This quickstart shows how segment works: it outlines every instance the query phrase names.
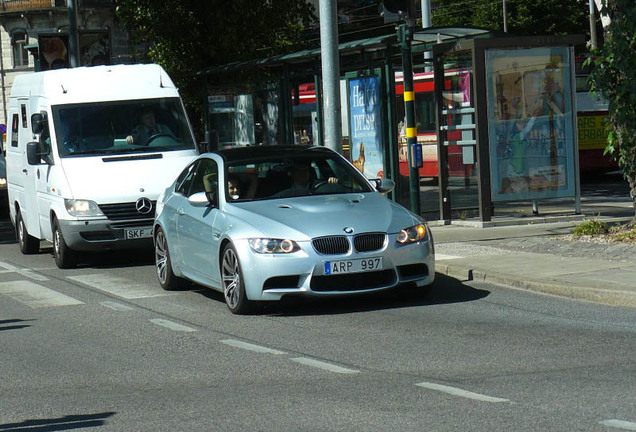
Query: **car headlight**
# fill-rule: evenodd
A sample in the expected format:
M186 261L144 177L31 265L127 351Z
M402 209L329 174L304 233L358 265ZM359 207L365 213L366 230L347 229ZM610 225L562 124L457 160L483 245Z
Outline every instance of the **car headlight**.
M254 252L262 254L284 254L293 253L301 249L300 248L297 243L292 240L286 239L258 238L251 238L249 241L249 245Z
M423 224L419 224L403 229L398 233L396 241L399 243L402 244L407 244L417 242L423 240L427 238L427 227Z
M97 204L93 201L87 200L82 200L64 199L65 205L68 212L71 216L78 217L87 217L104 216L103 212L99 208Z
M0 189L2 188L6 188L7 184L7 181L5 177L0 177Z

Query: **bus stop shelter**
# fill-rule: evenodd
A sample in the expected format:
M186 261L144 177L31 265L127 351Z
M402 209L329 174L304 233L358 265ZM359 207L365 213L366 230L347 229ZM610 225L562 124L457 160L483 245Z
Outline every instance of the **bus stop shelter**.
M436 167L436 174L420 172L420 189L423 205L419 212L428 218L448 221L475 214L482 221L490 221L499 203L577 196L576 137L575 109L572 94L572 46L581 42L579 37L535 37L531 38L497 37L487 30L467 28L432 28L414 32L412 46L413 71L423 77L421 91L416 90L416 98L430 95L430 108L422 102L422 111L429 109L434 117L432 134L417 134L426 151L422 152ZM219 145L322 144L320 48L316 48L273 57L212 67L198 72L208 83L206 106L208 132L218 137ZM385 176L397 182L391 198L409 207L410 186L404 166L407 162L400 141L404 111L400 95L401 49L396 33L339 44L343 138L343 154L370 178ZM521 137L512 133L520 122L533 123ZM543 112L528 105L540 99L545 102ZM547 103L547 95L560 100ZM508 57L517 59L511 63L504 61Z

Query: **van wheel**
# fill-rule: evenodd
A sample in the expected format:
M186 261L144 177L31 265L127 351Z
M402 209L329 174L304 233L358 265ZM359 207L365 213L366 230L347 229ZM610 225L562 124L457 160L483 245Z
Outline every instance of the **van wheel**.
M53 242L54 256L57 267L61 269L66 269L76 267L78 259L77 252L69 248L64 239L57 220L54 220L53 229Z
M165 232L160 228L158 228L155 237L155 255L156 271L160 285L163 289L168 291L184 289L188 284L186 280L175 275L172 269L172 265Z
M20 211L18 209L16 217L16 237L20 247L21 252L24 254L34 254L39 252L40 240L28 234L23 218Z

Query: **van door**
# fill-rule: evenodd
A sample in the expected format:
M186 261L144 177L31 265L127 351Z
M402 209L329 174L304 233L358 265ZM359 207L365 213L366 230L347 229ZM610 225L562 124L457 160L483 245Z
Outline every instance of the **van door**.
M27 161L27 155L26 151L27 143L36 140L31 129L31 110L27 99L19 100L20 106L20 113L21 121L18 144L18 149L22 163L21 175L23 183L23 198L20 204L20 210L26 225L28 234L36 238L41 239L39 225L38 192L37 187L40 165L29 165Z

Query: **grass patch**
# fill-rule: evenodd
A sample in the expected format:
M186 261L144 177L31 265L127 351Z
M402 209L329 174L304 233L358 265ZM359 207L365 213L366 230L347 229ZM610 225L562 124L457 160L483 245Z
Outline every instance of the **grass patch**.
M592 235L598 235L607 234L610 232L610 228L608 224L604 222L593 219L591 220L587 220L576 226L573 228L572 235L579 237L579 236Z

